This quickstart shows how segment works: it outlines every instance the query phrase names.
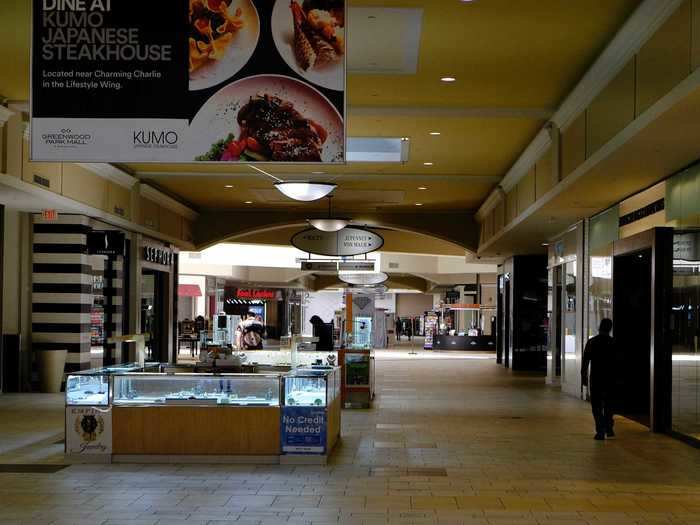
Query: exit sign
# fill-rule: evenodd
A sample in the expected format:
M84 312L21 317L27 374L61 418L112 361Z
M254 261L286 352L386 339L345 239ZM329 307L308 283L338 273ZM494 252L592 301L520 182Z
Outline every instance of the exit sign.
M58 219L58 214L57 210L53 209L44 209L41 213L42 219L46 221L57 221Z

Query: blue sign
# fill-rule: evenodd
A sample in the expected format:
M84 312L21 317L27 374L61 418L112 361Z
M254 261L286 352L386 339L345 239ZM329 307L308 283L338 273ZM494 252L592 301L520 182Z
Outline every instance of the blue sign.
M327 431L326 409L317 407L284 406L282 410L281 423L281 446L283 454L326 454Z

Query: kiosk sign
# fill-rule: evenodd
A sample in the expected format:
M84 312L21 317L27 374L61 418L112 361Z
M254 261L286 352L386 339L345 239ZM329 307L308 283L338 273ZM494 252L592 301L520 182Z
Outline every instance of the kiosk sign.
M281 422L281 446L283 454L325 454L327 438L326 417L326 408L285 406L282 411Z
M112 451L112 427L111 410L94 407L83 407L71 406L66 408L66 455L110 455Z

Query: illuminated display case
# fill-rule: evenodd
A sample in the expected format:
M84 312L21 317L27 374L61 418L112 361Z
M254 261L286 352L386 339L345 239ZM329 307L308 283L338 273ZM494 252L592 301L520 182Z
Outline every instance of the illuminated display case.
M340 384L339 369L335 367L314 367L310 368L300 368L290 372L283 377L284 387L284 406L310 406L325 407L330 405L340 394Z
M116 374L147 370L157 371L159 364L148 364L143 368L137 363L126 363L124 364L87 370L68 375L66 382L66 406L106 406L109 404L110 382L110 376Z
M368 349L372 348L372 318L368 317L357 317L353 319L353 338L351 347L354 349Z
M85 405L88 406L107 406L109 403L109 376L104 374L97 374L95 375L69 375L66 381L66 405L71 406Z
M345 353L345 383L349 386L369 386L370 382L370 359L371 355L368 353Z
M114 376L114 387L113 402L114 406L177 405L208 406L212 405L253 406L262 407L279 406L279 376L272 374L182 374L172 375L132 373Z
M342 400L344 408L370 408L374 395L374 358L372 350L343 349L340 353L341 362L343 370Z
M149 373L134 365L100 369L69 375L66 396L66 454L86 456L111 456L113 460L152 455L229 455L272 457L284 454L328 454L339 438L341 425L341 376L339 367L317 366L296 369L286 375L270 374ZM164 434L175 439L163 439Z

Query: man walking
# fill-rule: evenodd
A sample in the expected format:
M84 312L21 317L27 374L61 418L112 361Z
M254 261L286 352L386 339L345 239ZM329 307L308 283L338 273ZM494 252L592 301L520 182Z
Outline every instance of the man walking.
M616 352L615 341L610 335L613 323L609 318L603 318L600 323L598 335L591 338L587 343L584 350L582 368L582 384L587 385L589 389L593 415L596 427L596 433L593 439L602 440L614 437L613 416L615 374Z

